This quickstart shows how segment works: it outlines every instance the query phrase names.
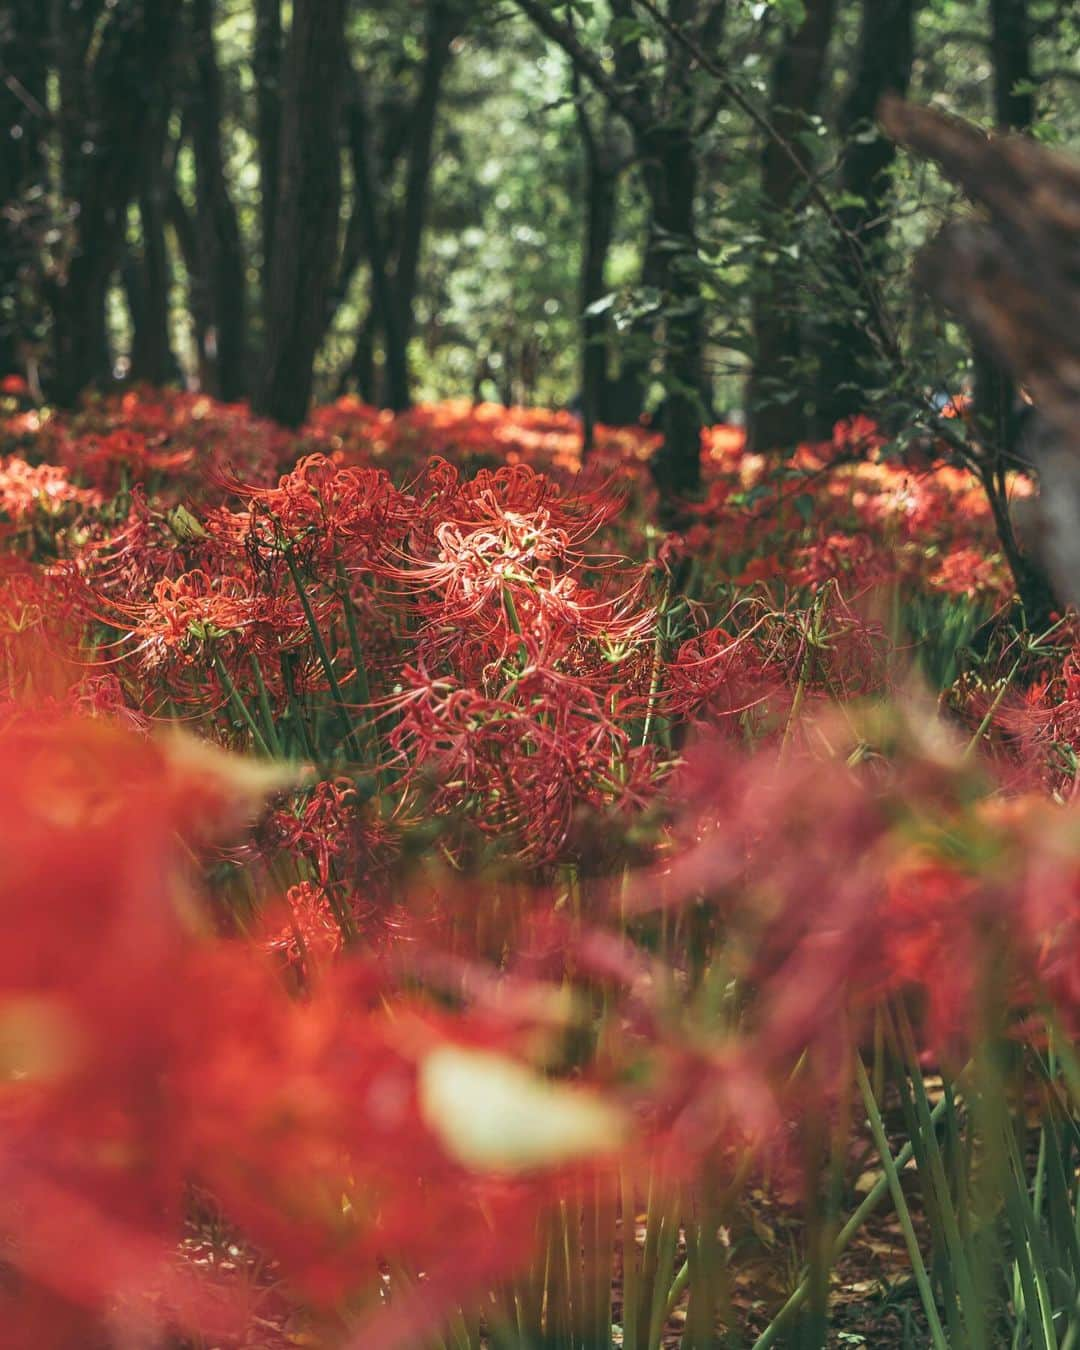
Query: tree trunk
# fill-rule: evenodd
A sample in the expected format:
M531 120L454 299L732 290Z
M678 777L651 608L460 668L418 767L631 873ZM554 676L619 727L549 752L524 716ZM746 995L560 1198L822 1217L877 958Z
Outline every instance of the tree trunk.
M994 95L995 121L998 128L1016 130L1030 128L1034 118L1034 98L1031 90L1032 72L1031 50L1032 34L1028 10L1028 0L991 0L991 16L992 26L991 45L994 69Z
M678 503L699 493L701 485L701 434L706 421L706 401L703 368L704 327L703 300L693 257L695 236L694 207L697 179L697 161L689 126L655 130L642 149L653 231L664 247L656 250L661 291L664 299L664 402L659 420L664 443L649 465L665 508L670 510L672 523L677 523Z
M581 367L583 439L583 454L587 454L593 445L596 424L603 419L607 404L609 323L606 314L589 313L591 308L606 295L605 271L614 235L619 175L600 160L594 149L587 153L586 184L587 216L585 246L583 252L580 299L582 314L582 360Z
M268 291L278 199L281 128L281 68L282 34L281 0L256 0L253 66L256 88L256 126L260 179L260 213L262 256L262 281L264 297Z
M395 277L400 332L403 340L408 343L413 323L413 311L423 232L426 219L437 112L443 81L450 62L452 42L463 26L462 8L453 0L429 0L427 22L427 50L419 94L412 115L412 135L409 146L404 214Z
M33 241L20 230L14 208L26 190L41 182L46 171L42 155L42 140L48 116L47 107L44 16L41 0L18 0L8 5L0 35L0 65L6 76L0 83L0 228L0 374L15 371L21 367L20 352L28 326L22 309L23 274L34 255Z
M802 349L798 292L790 269L776 264L776 250L791 241L792 214L806 180L798 165L809 168L810 159L801 140L821 100L826 58L835 16L835 0L809 0L802 23L789 33L776 60L772 75L771 122L797 157L797 163L770 137L762 154L762 198L767 215L765 229L774 259L759 269L753 288L753 321L755 340L755 361L747 392L750 444L757 451L791 448L805 438L809 429L807 404L814 399L800 368Z
M859 200L838 213L858 252L861 266L857 265L847 244L839 242L836 260L839 293L832 299L837 315L824 327L817 408L818 433L829 436L836 422L873 409L873 392L888 376L876 341L874 308L865 292L865 279L874 280L879 273L890 222L886 211L896 147L884 136L875 133L875 113L885 95L904 96L909 85L915 45L915 17L921 0L863 0L862 23L856 76L841 113L840 130L846 142L841 181L844 196Z
M308 413L313 383L314 358L323 331L328 290L335 262L340 194L340 146L341 98L345 69L344 0L295 0L289 42L283 101L279 181L289 188L279 195L268 296L266 350L255 405L256 411L289 426L300 426Z
M358 234L363 241L370 267L372 296L369 310L357 339L357 357L373 363L376 331L381 328L384 340L387 404L397 412L409 405L409 381L406 343L400 331L401 313L389 273L387 251L377 211L378 186L373 165L369 123L364 91L358 80L349 107L348 127L354 189L353 221L359 222ZM369 392L374 390L374 379L368 381ZM347 285L344 268L342 285ZM351 243L347 236L346 253Z
M167 218L175 236L176 244L187 274L188 309L191 316L196 348L198 381L200 388L210 388L213 380L207 348L207 335L209 323L208 289L202 271L202 261L195 224L174 183L166 204Z
M639 424L645 410L646 397L655 346L655 322L650 316L642 316L633 322L628 333L616 344L617 370L605 384L600 420L612 426L630 426ZM659 290L661 278L661 253L650 229L644 245L639 287L641 294Z
M168 142L168 122L172 106L164 99L155 112L155 124L147 148L147 159L138 196L141 248L138 258L132 260L135 274L128 286L134 329L131 363L132 379L160 385L179 380L180 369L172 348L169 323L172 276L166 239L167 203L174 177L174 148Z
M455 38L462 29L465 14L459 0L428 0L426 30L426 52L417 96L404 121L405 136L390 136L387 163L376 165L365 93L357 77L349 114L349 136L356 198L346 238L344 257L327 320L331 321L349 289L355 271L366 252L372 273L373 308L382 334L386 368L385 401L394 411L404 411L411 403L408 346L414 322L414 304L427 210L439 101ZM400 154L407 149L405 196L400 220L386 228L378 213L378 203ZM397 239L396 249L389 246L389 237Z
M246 264L236 212L228 190L221 139L222 89L214 42L214 0L191 0L192 41L196 78L188 119L196 169L196 221L203 276L206 284L209 319L206 341L210 358L211 388L207 391L226 402L237 402L246 396L248 386L246 317L247 313Z
M981 460L975 465L985 481L1003 549L1013 571L1028 628L1037 634L1048 628L1054 604L1045 573L1051 576L1062 603L1080 602L1080 396L1080 245L1074 223L1080 213L1080 163L1022 136L989 137L980 129L936 111L891 100L882 109L883 122L891 134L916 153L932 157L983 211L983 216L949 223L920 257L916 275L924 287L958 315L980 345L1031 389L1037 410L1035 431L1028 445L1040 482L1040 496L1025 530L1027 554L1019 550L1009 515L1008 486L1001 462Z
M67 23L66 9L54 8L53 39L61 58L63 168L65 192L78 204L73 246L65 277L52 291L55 355L52 395L58 403L70 406L89 385L106 382L112 373L105 314L107 291L123 250L127 209L145 161L145 145L153 130L153 112L169 73L180 0L119 0L95 35L96 56L91 69L85 68L87 33L84 26Z
M1034 114L1034 100L1030 88L1032 74L1030 26L1026 0L991 0L991 46L994 70L994 106L996 127L1002 131L1024 131L1030 128ZM976 341L973 345L975 423L991 457L1007 456L1014 452L1019 434L1016 404L1017 391L1011 375Z

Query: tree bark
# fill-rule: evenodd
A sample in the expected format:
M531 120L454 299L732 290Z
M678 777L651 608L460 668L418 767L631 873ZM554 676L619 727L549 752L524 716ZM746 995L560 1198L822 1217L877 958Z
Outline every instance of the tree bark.
M986 485L1002 545L1012 568L1029 630L1040 633L1049 625L1054 602L1045 576L1048 571L1062 602L1080 602L1080 315L1080 241L1074 224L1080 213L1080 163L1022 136L988 136L978 128L934 110L890 99L881 110L888 133L919 155L930 156L983 210L983 217L950 222L920 257L916 275L923 286L964 321L977 343L1031 389L1035 401L1037 428L1028 445L1040 482L1040 495L1022 552L1015 537L1008 509L1008 487L1002 462L979 458L976 466Z
M355 77L348 118L355 198L346 238L344 256L327 318L329 325L349 290L353 276L365 255L371 268L374 316L382 333L385 361L384 402L395 411L403 411L412 403L408 348L414 322L414 306L429 194L439 102L454 43L464 24L465 10L459 0L427 0L425 54L416 98L389 135L381 137L383 152L377 165L366 97L359 76ZM402 153L406 154L404 203L399 218L388 227L378 210L379 197L390 192L389 181Z
M198 384L202 388L210 388L213 380L207 348L207 333L209 326L208 290L203 272L196 226L174 183L166 203L167 220L173 231L177 247L187 275L188 309L191 316L196 347Z
M890 223L887 212L895 147L888 138L874 133L876 108L885 95L904 96L910 82L915 45L915 19L921 0L863 0L857 73L840 115L840 130L846 143L841 178L842 193L859 202L845 207L837 214L858 250L861 269L847 245L839 243L835 262L840 291L834 302L840 313L824 329L820 364L817 421L819 434L830 435L836 422L873 410L873 392L885 378L870 299L865 293L865 279L878 277Z
M288 49L283 100L279 181L289 189L279 194L268 295L266 349L254 409L288 426L300 426L307 414L311 398L315 355L324 327L327 296L337 251L337 232L341 185L340 146L341 100L345 69L344 0L295 0Z
M1032 73L1031 50L1031 31L1026 0L991 0L991 48L994 70L994 101L995 123L1000 131L1025 131L1030 128L1034 115L1034 99L1030 87ZM973 345L974 391L974 419L990 457L1007 457L1014 452L1019 435L1016 386L1008 371L993 359L990 353L977 340Z
M1032 41L1032 28L1028 12L1028 0L991 0L991 48L994 70L994 95L995 123L999 129L1028 129L1034 120L1034 97L1031 89L1032 73L1031 47Z
M88 51L90 32L84 23L68 21L67 7L53 9L53 39L60 56L60 70L63 176L66 195L77 203L73 248L64 277L52 290L55 360L52 395L62 405L72 405L87 386L107 381L112 373L105 314L107 292L124 245L126 213L145 161L145 145L153 130L153 111L168 77L180 0L118 0L96 35L94 51ZM95 6L89 3L80 14L93 23Z
M678 34L684 34L692 46L706 40L711 48L718 43L726 6L716 0L675 0L658 19L663 29L663 59L653 69L638 38L621 36L614 44L614 73L580 39L572 23L540 0L516 0L517 7L530 17L539 30L562 47L580 73L629 125L643 174L650 210L650 253L662 298L664 404L659 418L664 442L650 466L661 497L661 514L671 528L681 523L683 499L699 494L701 483L700 448L708 401L703 352L705 336L702 287L696 257L694 208L698 174L695 63ZM629 0L610 0L614 19L636 25L642 14Z
M166 238L167 201L173 185L175 148L169 144L168 133L171 100L164 99L154 112L154 123L147 147L147 158L138 194L141 247L129 270L135 272L127 284L134 329L131 363L131 378L162 386L177 381L181 370L172 348L170 329L170 297L172 277Z
M39 0L17 0L7 6L4 25L0 29L0 64L6 76L0 83L0 236L0 373L14 372L21 367L20 350L28 333L22 298L24 273L36 254L31 233L20 227L18 205L25 191L44 180L45 166L42 153L43 136L48 116L47 107L44 10Z
M364 91L358 79L349 108L348 125L355 198L351 224L358 221L358 232L366 252L371 273L372 294L370 307L357 338L357 356L363 361L373 361L375 332L381 327L384 339L387 404L397 412L409 405L409 377L407 359L407 344L400 331L401 313L389 273L388 254L377 209L378 184L373 164L369 122ZM374 388L373 378L368 387ZM346 252L350 252L347 238Z
M610 325L607 314L594 312L594 307L607 295L606 268L614 237L620 177L629 160L614 145L611 114L605 111L597 130L587 107L578 70L571 65L572 88L583 149L585 213L585 226L580 277L579 304L581 316L581 382L582 456L587 456L593 447L597 423L605 419L609 411L609 354Z
M427 211L437 113L443 81L450 62L452 43L463 27L463 9L453 0L429 0L427 15L427 42L425 63L419 92L412 116L412 136L409 144L404 215L395 275L400 330L406 345L411 335L414 303L422 240Z
M208 392L227 402L238 402L248 392L246 263L237 216L228 188L221 138L222 110L222 89L214 42L214 0L191 0L191 31L195 70L195 89L187 114L196 168L196 221L209 321L205 340L210 361L211 384Z
M803 22L789 33L781 48L772 71L771 122L796 155L796 162L770 137L762 154L762 199L767 218L765 227L773 252L791 240L791 218L805 179L798 166L809 169L810 158L801 140L820 104L828 49L834 24L836 0L808 0ZM807 404L814 399L800 368L802 347L797 289L789 269L772 262L760 268L753 285L754 364L747 391L749 442L758 451L793 447L806 437L809 429Z
M281 133L281 73L282 31L281 0L256 0L253 66L256 88L256 126L260 179L260 210L262 261L262 279L264 296L268 292L279 191L278 179Z
M678 503L701 492L701 436L706 420L705 382L703 373L704 317L701 289L693 255L695 247L694 209L697 183L697 160L689 126L675 127L652 130L641 145L645 180L650 200L653 229L662 248L656 250L660 288L664 298L664 374L665 396L659 419L664 442L649 465L665 508L672 511L671 524L677 523Z

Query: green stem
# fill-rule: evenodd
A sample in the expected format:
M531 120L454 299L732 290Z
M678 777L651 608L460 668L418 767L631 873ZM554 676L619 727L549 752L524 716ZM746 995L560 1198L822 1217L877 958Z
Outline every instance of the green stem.
M899 1171L893 1158L878 1107L860 1055L855 1060L856 1079L866 1108L873 1137L879 1153L897 1216L909 1255L915 1280L919 1290L935 1350L948 1350L948 1346L900 1180Z
M333 663L318 625L311 604L291 550L287 549L285 553L286 560L311 633L317 654L327 680L341 719L347 748L354 759L360 760L362 755L353 733L351 713L345 700L333 667Z
M276 757L285 758L260 664L257 656L252 652L251 662L255 678L258 701L265 729L267 742Z
M981 741L989 729L993 719L1022 664L1022 655L1015 663L1001 686L982 720L976 732L967 745L962 756L962 761L967 762L973 757Z
M876 1210L890 1190L888 1175L884 1173L867 1194L837 1235L832 1246L832 1259L835 1264L868 1219ZM791 1319L808 1297L810 1289L809 1277L804 1276L794 1291L753 1345L751 1350L768 1350L775 1345ZM909 1141L894 1155L893 1166L898 1173L912 1159L914 1151ZM947 1101L943 1098L931 1111L931 1120L935 1123L946 1113Z
M273 757L261 732L251 713L215 649L212 653L212 661L222 687L240 718L248 728L256 745L267 758Z

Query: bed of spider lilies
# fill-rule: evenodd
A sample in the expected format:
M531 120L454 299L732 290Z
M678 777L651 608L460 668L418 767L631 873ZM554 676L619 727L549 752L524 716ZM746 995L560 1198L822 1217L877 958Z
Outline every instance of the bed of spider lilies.
M9 1346L288 1345L512 1350L857 1344L1074 1347L1080 1336L1076 1023L1080 1012L1080 822L1072 805L1080 745L1080 640L1068 619L1035 636L1007 625L1011 588L980 489L957 467L893 463L871 424L855 424L780 464L747 454L733 427L705 434L705 495L677 535L655 527L646 430L605 431L583 467L571 417L446 403L392 418L347 400L322 410L295 436L191 394L128 393L66 417L35 408L11 380L0 400L0 1208L0 1339ZM877 1331L842 1333L854 1253Z

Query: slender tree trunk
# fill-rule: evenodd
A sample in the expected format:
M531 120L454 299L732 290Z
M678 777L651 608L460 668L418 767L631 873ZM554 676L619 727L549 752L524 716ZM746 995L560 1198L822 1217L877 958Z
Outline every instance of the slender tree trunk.
M996 128L1003 131L1025 131L1030 128L1034 115L1034 100L1032 92L1031 31L1026 0L991 0L991 44L994 72L994 107ZM973 348L975 422L992 455L1007 455L1014 451L1019 432L1016 413L1017 391L1013 377L975 340Z
M375 343L378 326L373 307L369 306L363 322L358 329L355 348L352 356L342 372L337 383L336 392L339 397L354 390L361 400L370 405L377 406L378 400L375 359Z
M191 0L191 30L196 76L188 120L196 168L196 219L203 276L206 282L209 319L206 342L211 361L211 394L229 403L244 399L248 388L246 263L236 212L228 190L221 135L222 115L222 90L214 40L215 0Z
M665 398L660 418L664 442L650 466L665 508L678 513L678 501L695 496L701 488L700 439L706 419L706 395L703 369L704 319L700 281L692 258L695 236L694 208L697 180L697 159L689 126L657 129L642 148L646 183L650 199L653 229L664 248L656 250L660 284L665 301L664 336L664 374Z
M427 52L418 98L412 114L412 136L409 144L404 215L395 276L400 334L407 345L413 325L413 309L430 185L437 112L444 78L450 62L452 42L462 28L463 16L461 6L453 0L429 0L427 26Z
M112 373L104 308L111 279L122 255L127 211L145 161L146 144L153 131L153 111L169 78L180 0L118 0L94 33L95 57L91 69L85 66L88 32L83 24L69 23L65 8L54 7L53 42L60 55L64 186L67 193L78 204L74 245L65 276L52 292L55 356L52 396L61 404L72 405L87 386L107 381Z
M834 303L843 314L826 325L822 337L817 415L819 433L829 435L836 422L873 409L873 392L887 376L875 337L875 316L865 291L864 279L878 277L890 224L887 209L896 150L891 140L876 131L875 112L884 94L904 95L909 85L915 45L915 19L921 0L863 0L862 23L856 75L840 116L840 131L846 142L841 184L845 196L858 202L840 210L841 221L856 242L861 260L861 272L846 245L838 245L836 262L839 290Z
M281 125L281 73L282 31L281 0L255 0L255 38L253 64L256 88L256 125L260 179L260 210L262 261L262 281L264 297L268 291L279 193L278 176L280 157Z
M411 403L408 347L414 320L414 304L427 210L438 108L445 76L450 64L453 40L461 30L465 12L459 0L427 0L426 51L418 93L407 119L408 136L394 149L386 168L391 169L400 151L407 148L404 204L400 220L389 230L384 229L377 208L384 177L376 167L364 93L357 79L349 113L349 134L356 199L346 238L345 254L328 321L342 301L364 251L371 266L374 312L382 332L385 358L385 402L396 411L404 411ZM390 234L398 240L396 248L389 247Z
M135 275L127 282L134 329L131 369L132 379L160 385L179 380L180 369L172 348L170 332L170 298L172 275L166 239L167 201L173 185L175 149L168 141L168 123L172 103L163 99L154 112L155 122L147 148L147 160L138 195L141 248L137 258L131 260Z
M582 452L585 457L593 447L596 425L603 417L607 400L608 372L608 320L606 315L590 311L606 294L605 273L615 228L620 167L605 150L593 129L587 109L583 105L579 79L575 77L574 86L584 157L584 191L586 206L586 224L582 259L579 300L581 315L581 382Z
M618 365L616 372L606 383L600 420L612 426L631 426L639 423L645 410L646 395L655 346L655 322L647 315L634 320L628 333L616 346ZM650 229L644 245L639 287L642 293L659 290L662 278L661 251Z
M174 184L166 202L166 216L174 234L178 251L183 261L187 279L188 309L191 317L196 348L198 385L204 389L211 387L214 378L207 348L207 333L210 325L208 289L203 272L196 225Z
M373 163L369 122L364 92L358 81L347 114L354 187L353 221L357 222L370 267L372 294L370 307L357 341L357 356L373 364L375 332L381 327L384 339L386 387L389 406L398 412L409 405L409 379L406 353L407 345L400 330L401 312L389 273L387 251L377 209L378 188ZM374 378L368 380L369 392L374 392ZM351 242L347 235L346 253Z
M340 143L341 99L345 70L344 18L347 0L295 0L285 74L279 181L290 189L279 195L268 297L267 347L255 403L256 411L291 427L303 423L311 400L315 354L324 328L327 298L336 256L340 189Z
M590 308L606 295L605 272L614 234L619 174L592 160L587 171L587 223L581 282L582 334L582 393L583 449L586 454L592 447L596 424L604 419L608 403L608 349L609 323L606 315L590 313Z
M994 70L994 97L995 121L998 129L1027 130L1034 120L1034 98L1031 87L1032 75L1031 45L1032 33L1027 0L991 0L991 45Z
M821 100L827 53L835 18L835 0L808 0L802 23L790 32L777 58L772 74L771 121L798 159L798 164L773 140L768 138L762 157L762 195L766 218L765 230L774 251L791 241L792 214L806 181L798 165L808 168L810 160L802 139ZM808 432L808 402L812 402L814 390L806 388L800 365L802 350L798 293L790 269L771 264L760 267L753 283L753 320L755 340L755 361L747 392L750 444L758 451L794 447Z
M0 83L0 223L0 373L14 372L21 366L20 349L27 334L22 299L24 273L34 257L33 242L22 234L16 222L15 205L27 190L43 180L45 167L42 155L43 136L47 120L44 10L40 0L17 0L7 6L0 32L0 64L6 77Z

